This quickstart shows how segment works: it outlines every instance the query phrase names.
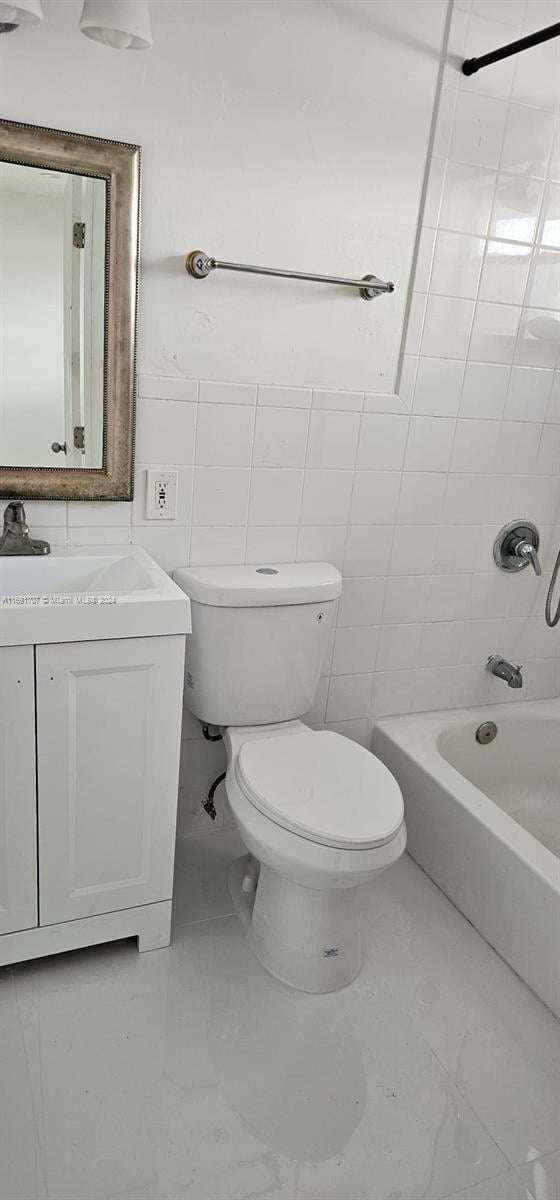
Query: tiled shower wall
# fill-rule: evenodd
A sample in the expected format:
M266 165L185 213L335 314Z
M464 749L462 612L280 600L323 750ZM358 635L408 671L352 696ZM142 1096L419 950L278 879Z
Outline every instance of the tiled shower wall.
M557 0L459 0L455 7L428 182L398 395L148 377L139 379L136 496L133 505L28 505L36 533L73 544L134 542L143 546L169 570L181 563L201 564L329 559L341 568L345 580L333 641L311 720L368 742L375 718L389 713L560 695L560 632L544 628L544 596L560 537L560 187L558 43L552 43L465 79L457 68L461 59L512 40L521 32L560 20ZM186 714L179 833L209 829L199 801L222 762L222 747L201 742L198 725ZM541 527L544 575L540 583L529 570L514 578L498 571L492 561L492 542L502 523L522 515ZM179 518L168 526L144 520L145 466L175 466L179 473ZM524 664L525 689L517 694L487 674L484 662L495 651Z

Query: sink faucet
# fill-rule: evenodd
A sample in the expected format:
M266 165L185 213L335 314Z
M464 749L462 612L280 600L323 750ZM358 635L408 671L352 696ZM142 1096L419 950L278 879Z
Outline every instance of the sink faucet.
M488 660L487 667L491 674L505 681L510 688L519 689L523 686L523 679L521 671L521 666L515 666L510 663L499 655L491 655Z
M45 555L50 553L50 546L47 541L31 538L22 501L11 501L7 506L3 515L4 525L2 534L0 538L0 556L25 555Z

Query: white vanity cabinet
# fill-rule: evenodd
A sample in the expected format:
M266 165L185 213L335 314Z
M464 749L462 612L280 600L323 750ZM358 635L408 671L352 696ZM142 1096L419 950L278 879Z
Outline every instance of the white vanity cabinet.
M38 919L37 892L36 784L35 739L34 655L31 646L0 647L0 935L34 927Z
M180 634L21 646L0 648L1 787L0 796L0 964L137 934L141 950L169 943L181 726L185 636Z

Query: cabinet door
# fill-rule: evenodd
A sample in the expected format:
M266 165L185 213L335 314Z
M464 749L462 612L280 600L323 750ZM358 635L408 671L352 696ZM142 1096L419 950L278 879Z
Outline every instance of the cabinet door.
M38 646L36 650L40 924L45 925L169 899L172 893L185 640L183 636L158 637Z
M33 646L0 648L0 935L37 926L37 867L34 674Z

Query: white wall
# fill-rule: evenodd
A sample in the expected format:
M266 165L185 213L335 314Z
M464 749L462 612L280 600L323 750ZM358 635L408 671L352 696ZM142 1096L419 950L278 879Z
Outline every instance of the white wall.
M79 35L79 0L46 0L44 24L1 40L3 116L142 144L143 152L143 270L140 297L139 369L154 375L392 391L394 386L447 0L255 0L159 0L151 6L155 46L147 53L117 53ZM367 304L349 290L226 275L199 282L185 276L185 252L199 247L223 259L360 277L369 271L396 281L394 296Z
M182 278L177 259L190 245L255 261L284 263L291 238L300 238L293 264L348 268L348 232L355 218L358 242L382 187L394 214L381 238L390 246L388 273L395 274L397 238L406 238L401 267L410 255L418 209L420 157L411 152L409 129L426 97L416 73L422 63L430 92L438 63L418 31L443 20L443 7L420 4L254 4L220 4L155 5L155 38L169 56L165 73L157 55L115 55L79 42L59 4L46 4L62 40L45 56L37 30L30 53L41 99L23 94L8 115L68 124L67 81L80 75L72 124L96 132L141 141L145 147L145 222L136 500L127 505L28 505L38 528L56 542L138 541L170 569L179 563L331 558L346 578L332 652L311 719L367 742L375 717L392 712L559 694L559 635L543 627L544 593L560 534L560 378L553 306L554 218L543 215L560 178L552 148L560 105L548 46L466 80L457 69L461 57L512 40L521 30L560 19L557 0L510 1L476 0L456 7L428 190L400 396L394 392L394 363L400 330L393 329L389 297L367 305L345 294L219 276L199 284ZM501 523L523 514L540 524L545 575L540 585L528 571L514 579L494 569L490 548ZM197 726L186 718L179 831L208 829L199 799L220 765L221 750L196 740ZM144 522L142 483L146 465L176 465L180 473L179 520L167 529ZM302 47L283 58L282 70L263 71L251 49L271 27L278 46L301 11L311 81L307 87ZM513 252L507 233L507 197L537 197L534 228ZM523 662L527 688L516 694L485 672L486 657L496 650ZM361 125L361 156L377 182L359 193L355 141L350 173L342 150L354 120ZM178 19L212 25L211 52L196 60L195 47L177 38ZM393 80L378 105L362 73L350 74L354 54ZM59 91L51 80L71 43L74 56ZM93 61L104 74L99 103L93 104ZM492 212L505 252L499 255L488 239ZM399 149L388 172L386 128ZM249 8L255 19L251 37L239 38ZM265 127L277 131L281 122L274 153L267 150ZM430 116L424 109L420 139L424 151ZM400 32L380 38L395 13ZM329 60L324 51L328 30L336 30ZM370 367L387 355L383 379ZM178 138L198 159L176 152ZM380 224L371 221L371 244Z
M0 357L1 361L0 404L0 459L4 465L51 466L51 442L65 439L63 314L63 256L64 206L62 195L50 196L2 188L1 200L0 275Z

